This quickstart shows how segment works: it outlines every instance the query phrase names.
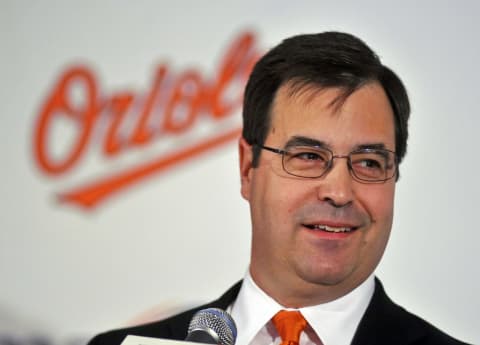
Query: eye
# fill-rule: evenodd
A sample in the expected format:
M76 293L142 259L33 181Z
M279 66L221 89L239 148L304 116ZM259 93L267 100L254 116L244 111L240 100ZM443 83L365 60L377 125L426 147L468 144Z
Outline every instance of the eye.
M293 175L307 177L313 177L321 175L329 165L331 155L328 151L316 148L308 147L294 147L287 151L287 153L284 157L284 169L288 172Z
M369 173L372 172L383 172L387 169L388 163L388 154L382 152L376 151L374 152L367 151L363 152L355 152L351 154L350 159L351 157L352 168L361 172Z
M314 161L319 160L323 161L324 159L324 157L318 153L316 152L306 151L304 152L298 152L292 153L292 158L295 158L305 160Z
M386 167L387 163L384 156L375 152L376 153L368 152L357 152L351 156L352 161L351 161L354 174L361 179L370 180L382 179L385 178L386 172Z
M383 169L383 165L380 161L373 159L362 159L354 164L362 168L373 169Z
M328 163L330 159L330 155L328 151L320 149L308 147L296 147L289 150L288 151L289 160L296 162L299 164L303 163L318 164L323 164L323 165Z

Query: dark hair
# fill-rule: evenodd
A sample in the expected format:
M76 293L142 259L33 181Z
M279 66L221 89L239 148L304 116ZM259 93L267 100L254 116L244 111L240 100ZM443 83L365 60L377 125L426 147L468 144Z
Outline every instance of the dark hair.
M393 109L395 129L395 147L397 162L400 163L406 152L408 133L408 123L410 108L408 97L405 87L397 75L387 67L383 65L378 57L363 41L352 35L338 32L323 32L325 33L299 35L288 38L272 49L257 62L251 74L245 90L243 109L243 136L249 144L264 144L270 125L272 104L278 89L287 83L292 83L296 90L312 86L321 88L338 87L343 91L334 103L342 103L357 89L370 82L379 82L385 90ZM257 166L260 150L257 146L253 146L253 167Z

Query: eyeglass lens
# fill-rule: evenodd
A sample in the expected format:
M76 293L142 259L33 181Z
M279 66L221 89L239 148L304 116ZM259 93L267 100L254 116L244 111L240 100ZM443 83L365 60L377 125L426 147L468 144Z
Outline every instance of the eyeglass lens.
M348 156L348 163L350 170L356 178L367 181L382 181L390 178L395 174L394 153L387 150L367 149L352 152ZM339 156L333 156L332 152L326 149L307 147L295 147L288 150L283 156L283 165L286 172L299 177L320 177L331 167L334 158L347 157Z

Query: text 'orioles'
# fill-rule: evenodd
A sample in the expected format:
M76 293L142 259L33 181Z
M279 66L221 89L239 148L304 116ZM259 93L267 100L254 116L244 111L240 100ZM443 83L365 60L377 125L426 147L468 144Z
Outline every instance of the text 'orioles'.
M120 91L106 98L99 90L98 83L93 72L87 66L74 66L66 70L60 77L48 95L41 109L34 131L34 157L40 169L47 174L56 176L64 174L74 167L92 140L92 134L97 127L104 127L101 151L104 156L114 156L129 148L144 146L165 135L179 135L193 129L201 114L209 115L214 121L219 121L233 114L241 105L244 85L253 66L260 54L255 48L255 39L252 33L246 32L237 37L228 49L219 67L218 72L211 80L203 77L197 70L189 69L175 77L164 63L157 67L150 90L144 95L137 95L131 91ZM152 162L144 163L126 171L105 177L88 185L62 194L61 200L75 202L85 207L92 207L107 196L143 178L152 173L166 168L237 137L241 131L238 127L231 131L220 133L214 133L206 140L191 147L185 147L174 153L165 155ZM59 158L55 158L51 152L51 131L57 121L66 121L71 121L76 131L75 139L69 151ZM237 92L233 98L229 94L234 87ZM152 119L158 122L152 127ZM82 97L76 97L79 90ZM124 131L128 124L128 134ZM108 116L108 121L103 120Z

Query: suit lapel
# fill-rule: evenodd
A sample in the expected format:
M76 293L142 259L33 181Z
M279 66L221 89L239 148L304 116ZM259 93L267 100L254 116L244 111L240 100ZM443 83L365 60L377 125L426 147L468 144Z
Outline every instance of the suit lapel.
M219 308L224 310L228 308L230 304L234 302L239 292L241 285L242 281L239 281L226 292L218 299L210 303L206 304L184 313L177 315L173 321L174 322L168 322L168 325L171 337L174 339L182 340L186 338L189 324L193 316L197 311L208 308Z
M371 301L359 325L351 345L382 345L386 344L393 345L403 345L410 344L422 337L424 332L411 318L409 313L391 301L380 282L376 277L375 282L375 291Z

